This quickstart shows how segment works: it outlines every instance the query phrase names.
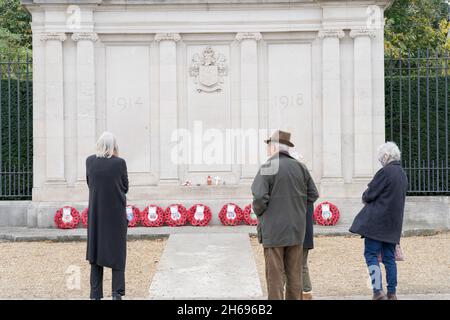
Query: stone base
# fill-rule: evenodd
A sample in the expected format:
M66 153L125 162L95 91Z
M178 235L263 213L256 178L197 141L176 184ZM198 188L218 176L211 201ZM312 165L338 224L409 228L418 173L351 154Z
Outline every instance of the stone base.
M31 204L30 201L0 201L0 227L22 227L28 225L27 219L28 213L28 209Z
M136 206L142 210L148 205L157 204L164 208L173 203L181 203L187 208L197 203L203 203L211 208L213 215L211 225L221 225L218 214L223 205L229 202L234 202L243 208L252 202L250 185L197 186L186 187L169 185L133 187L130 193L127 197L128 203ZM87 195L83 196L83 190L74 188L74 192L70 194L71 198L58 201L39 201L35 199L31 201L0 201L0 227L29 227L50 228L54 227L53 217L57 209L65 205L71 205L81 212L87 207ZM410 229L428 229L445 230L450 229L450 197L407 197L404 220L404 227ZM350 225L363 205L360 197L343 196L337 197L323 197L317 200L316 205L323 201L330 201L339 208L341 217L339 223L343 225ZM46 193L50 192L47 188Z

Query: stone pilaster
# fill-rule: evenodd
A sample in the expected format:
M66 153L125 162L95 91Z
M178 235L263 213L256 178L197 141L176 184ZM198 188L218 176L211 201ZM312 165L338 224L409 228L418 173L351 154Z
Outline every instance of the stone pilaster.
M373 125L372 120L373 116L372 83L371 39L375 37L375 32L371 30L361 29L355 29L350 31L350 37L354 38L354 134L354 178L365 178L370 177L373 173L373 159L374 155L373 144Z
M96 127L95 129L96 117L95 90L95 74L94 51L94 43L98 38L96 33L85 32L81 33L74 33L71 39L77 43L77 81L77 109L76 113L77 143L77 181L85 181L85 161L87 156L93 153L96 137Z
M64 89L63 66L63 48L62 44L66 39L65 33L50 32L42 33L40 37L41 41L45 41L45 130L46 134L45 138L46 152L46 182L66 182L65 174L64 143Z
M241 53L240 56L240 78L241 118L241 127L249 133L242 136L242 146L241 150L242 154L241 178L247 179L254 177L258 169L258 153L251 152L252 148L260 141L253 141L258 139L259 120L258 93L258 46L257 42L263 38L259 32L250 33L247 32L243 33L237 33L235 39L240 42Z
M181 40L180 35L175 33L163 33L155 35L155 41L159 42L159 91L160 105L159 109L160 119L160 156L159 160L160 170L160 183L178 183L178 166L177 159L172 159L173 155L178 153L173 149L177 147L177 143L171 141L172 136L178 128L178 105L177 98L178 94L177 89L177 47L176 42Z
M322 124L323 128L322 133L322 139L323 143L322 156L323 165L322 182L342 182L342 165L341 142L341 79L340 58L340 40L345 35L343 30L321 30L318 35L322 40L322 115L323 119Z

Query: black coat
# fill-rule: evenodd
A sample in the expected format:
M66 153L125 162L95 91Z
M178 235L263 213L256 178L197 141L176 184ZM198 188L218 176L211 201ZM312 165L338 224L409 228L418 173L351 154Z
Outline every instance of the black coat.
M281 247L299 245L303 245L305 239L306 227L306 213L307 203L313 203L318 197L318 192L313 180L306 166L295 159L285 152L280 152L270 158L259 170L254 180L251 188L253 196L253 208L255 213L258 217L258 224L257 228L259 241L265 247Z
M119 270L125 270L126 256L127 227L128 223L126 216L126 197L125 195L128 191L128 182L126 162L121 158L117 157L105 158L99 158L93 155L86 159L86 176L89 189L87 252L87 259L90 263Z
M305 249L312 249L314 248L314 244L313 237L314 239L313 226L313 219L314 205L311 201L307 203L306 222L306 226L305 237L303 245L304 250Z
M402 230L406 193L408 184L406 175L401 166L399 161L393 161L378 171L372 181L368 184L368 188L363 194L362 199L365 205L355 218L349 232L359 234L363 237L394 244L399 244Z

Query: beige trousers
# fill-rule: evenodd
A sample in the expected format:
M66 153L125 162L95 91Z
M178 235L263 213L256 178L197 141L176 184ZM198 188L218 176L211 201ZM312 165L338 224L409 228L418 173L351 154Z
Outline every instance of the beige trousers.
M301 300L302 298L303 281L302 277L303 269L303 247L299 245L297 246L266 248L264 249L267 289L268 289L268 300Z

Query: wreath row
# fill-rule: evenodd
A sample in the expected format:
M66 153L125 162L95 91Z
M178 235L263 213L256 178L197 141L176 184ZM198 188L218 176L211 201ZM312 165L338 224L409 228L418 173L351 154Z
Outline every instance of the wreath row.
M165 224L173 227L186 225L188 221L192 226L207 226L210 222L212 218L212 213L210 208L204 204L198 203L187 209L182 204L172 204L165 209L156 205L148 205L142 212L136 206L128 205L126 209L126 214L128 222L128 227L135 227L140 224L145 227L159 227ZM239 225L242 221L248 225L257 225L258 221L250 203L243 210L236 203L226 203L219 212L219 218L222 224L228 226L234 226ZM54 221L57 227L63 229L72 229L78 227L80 220L83 226L87 228L88 222L88 208L84 209L81 214L74 208L69 206L65 206L56 211ZM315 208L313 217L317 224L327 226L336 225L340 217L339 209L333 204L328 202L323 202Z
M185 225L189 222L192 226L207 226L210 222L212 218L212 213L210 208L202 203L192 205L188 210L181 204L172 204L165 209L156 205L150 205L141 211L135 206L129 204L126 208L126 215L128 222L128 227L135 227L140 224L145 227L157 227L167 225L172 227ZM234 226L239 224L243 221L249 225L257 225L257 219L252 209L251 203L242 210L237 204L229 203L223 206L219 213L219 218L223 225ZM65 229L72 229L77 227L80 221L85 228L88 224L88 208L84 209L81 214L74 208L69 206L65 206L57 210L54 219L55 224L58 228Z

